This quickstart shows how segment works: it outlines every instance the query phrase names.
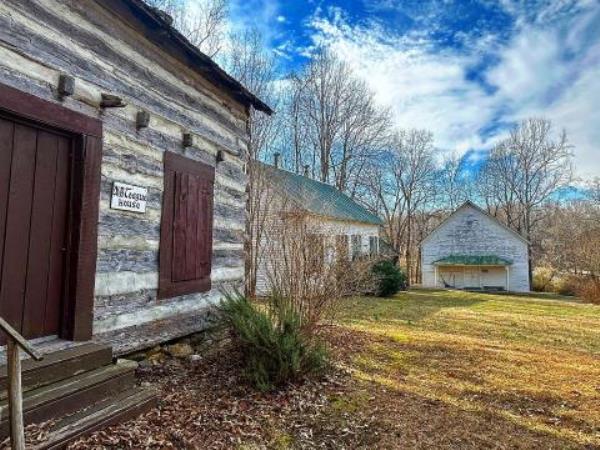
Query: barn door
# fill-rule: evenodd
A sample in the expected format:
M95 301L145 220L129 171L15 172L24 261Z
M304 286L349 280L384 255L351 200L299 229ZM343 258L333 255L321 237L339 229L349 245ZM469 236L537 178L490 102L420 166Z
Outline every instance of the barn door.
M0 315L27 338L32 338L59 334L65 285L64 281L67 249L68 208L69 200L71 138L62 134L0 117Z

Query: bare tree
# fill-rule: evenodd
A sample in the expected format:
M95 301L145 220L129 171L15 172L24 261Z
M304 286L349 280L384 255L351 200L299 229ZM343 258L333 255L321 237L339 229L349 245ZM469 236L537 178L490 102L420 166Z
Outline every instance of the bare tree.
M465 201L470 198L470 189L471 185L465 174L463 158L456 153L451 153L444 158L441 169L437 180L438 192L438 200L443 208L452 211Z
M586 198L574 200L567 202L557 202L544 206L548 211L543 221L544 232L542 236L542 245L543 251L539 263L549 275L548 286L555 279L574 280L570 283L576 294L590 301L600 303L600 254L597 250L600 246L600 205L593 196L593 191Z
M295 99L297 103L294 107L298 108L298 112L301 116L302 124L306 130L313 153L311 159L313 170L317 170L318 163L318 178L324 182L328 182L330 177L331 154L333 150L335 141L343 125L342 114L343 108L349 94L348 81L352 78L350 70L346 64L342 62L325 49L319 49L304 70L298 77L295 86L298 90Z
M331 157L333 174L335 178L335 184L338 189L345 192L351 197L355 197L360 177L370 159L379 157L381 150L389 146L391 139L391 114L389 109L378 106L364 82L354 80L349 87L349 92L342 110L341 119L343 124Z
M265 231L265 221L269 211L268 181L257 162L274 151L281 128L281 122L277 115L268 116L252 109L247 125L248 135L246 162L247 184L246 211L247 215L245 241L245 266L246 296L253 297L256 291L257 270L264 255L259 245ZM256 30L248 29L229 36L231 50L225 64L231 74L249 89L276 109L280 98L277 83L277 67L272 55L266 51L262 35Z
M424 130L412 130L408 131L402 131L396 136L395 149L397 157L394 169L402 194L404 205L404 217L399 216L398 221L405 221L404 244L404 252L408 283L415 281L413 262L414 251L418 244L414 240L413 232L415 216L420 207L424 207L434 194L434 157L433 136L431 132ZM403 226L398 226L398 232L402 231Z
M169 15L173 21L173 26L179 30L192 44L196 46L204 53L211 57L215 57L222 49L226 38L226 25L228 14L228 0L145 0L149 5Z
M399 218L404 216L405 204L398 173L393 169L397 167L397 153L389 149L380 153L377 158L369 159L365 169L360 176L360 201L372 211L383 219L384 223L383 229L386 239L396 254L400 254L402 243L402 231L398 230L400 223Z
M544 217L543 205L550 200L557 190L568 185L573 179L571 148L568 143L565 131L563 131L555 138L552 133L552 123L544 119L529 119L524 121L511 132L510 137L500 143L493 149L483 174L487 179L488 186L492 185L492 194L497 202L497 207L502 208L507 225L518 231L528 240L534 244L532 251L537 253L540 249L540 243L535 233L537 225ZM532 270L532 262L530 258L530 274Z
M384 219L384 230L387 240L398 256L403 258L403 264L406 268L408 281L418 281L419 269L419 261L415 256L418 252L419 243L434 222L430 219L438 214L431 206L436 194L436 183L435 150L432 133L424 130L401 130L395 134L388 149L379 153L376 158L369 159L363 174L360 178L360 200Z
M381 149L389 138L391 125L389 111L376 104L374 96L365 83L353 75L349 67L327 49L321 48L314 54L304 70L289 77L290 90L286 103L287 133L294 169L300 173L305 165L311 166L311 175L319 180L333 184L339 189L354 197L357 191L359 174L366 168L367 160L375 156Z

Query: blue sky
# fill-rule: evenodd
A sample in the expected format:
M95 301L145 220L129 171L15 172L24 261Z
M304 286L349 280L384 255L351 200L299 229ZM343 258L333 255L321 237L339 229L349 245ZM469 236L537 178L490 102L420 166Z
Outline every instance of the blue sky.
M232 0L232 22L234 27L254 26L261 30L270 49L277 54L283 73L300 67L310 55L311 48L318 44L327 45L351 66L355 73L367 82L381 104L392 108L396 125L406 128L426 128L434 132L437 145L447 151L458 152L474 163L518 121L529 116L542 116L551 119L558 129L565 128L573 145L577 173L583 177L600 176L600 0L517 1L513 0L362 0L350 1L320 0L299 1L277 0Z

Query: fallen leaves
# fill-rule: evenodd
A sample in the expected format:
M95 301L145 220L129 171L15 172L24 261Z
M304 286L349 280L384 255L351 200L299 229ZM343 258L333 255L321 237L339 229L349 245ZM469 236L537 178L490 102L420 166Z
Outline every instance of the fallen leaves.
M42 423L26 425L25 432L26 444L28 447L32 447L41 443L45 442L48 438L48 434L55 422L54 420L50 420ZM0 443L0 450L11 449L9 436Z
M198 361L170 358L153 365L145 365L139 369L139 377L143 384L154 386L159 392L159 406L137 419L95 433L72 444L69 448L75 450L103 448L194 449L269 448L367 448L375 443L377 435L373 430L380 425L377 417L356 411L352 414L340 414L332 409L330 396L347 396L353 382L348 372L342 369L334 369L321 379L305 381L271 393L262 394L245 383L240 377L239 354L225 342Z

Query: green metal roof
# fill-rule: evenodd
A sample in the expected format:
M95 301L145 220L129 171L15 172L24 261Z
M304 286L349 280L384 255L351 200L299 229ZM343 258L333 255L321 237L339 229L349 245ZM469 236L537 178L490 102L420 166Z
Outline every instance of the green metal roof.
M507 266L513 264L510 260L493 255L450 255L450 256L434 261L433 264L438 265L459 265L488 266Z
M340 220L367 223L377 225L382 225L384 221L331 185L262 163L258 163L262 169L266 171L266 175L272 184L287 197L312 214L334 218Z

